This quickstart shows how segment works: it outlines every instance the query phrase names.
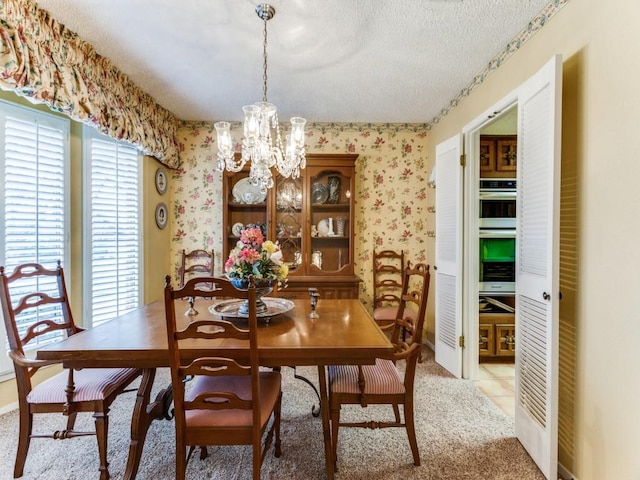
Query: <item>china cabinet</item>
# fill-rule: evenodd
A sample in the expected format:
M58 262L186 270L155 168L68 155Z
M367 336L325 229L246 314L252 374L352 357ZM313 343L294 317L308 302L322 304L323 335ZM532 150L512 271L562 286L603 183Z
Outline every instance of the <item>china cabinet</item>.
M309 298L308 287L317 288L321 298L358 298L360 278L354 274L354 199L356 154L308 154L306 167L297 179L276 176L276 185L264 193L248 182L248 169L235 173L225 171L223 186L223 246L225 259L238 240L241 230L249 226L256 226L262 229L267 239L278 241L285 261L290 269L286 288L279 290L276 295L288 298Z

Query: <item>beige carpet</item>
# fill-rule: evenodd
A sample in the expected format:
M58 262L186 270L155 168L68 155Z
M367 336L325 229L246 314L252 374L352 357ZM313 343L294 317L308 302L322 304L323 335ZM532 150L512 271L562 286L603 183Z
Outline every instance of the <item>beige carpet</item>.
M479 392L472 382L453 378L433 361L433 352L426 350L423 363L418 366L416 385L416 412L418 440L422 463L420 467L413 467L410 450L404 429L369 430L359 429L341 429L339 437L338 468L337 479L502 480L545 480L515 437L512 420ZM325 478L321 420L311 416L310 410L316 396L307 385L293 378L293 370L285 368L282 431L282 456L278 460L269 453L262 468L262 479L300 479L309 480ZM33 439L22 479L54 480L98 478L97 449L94 436L61 441ZM210 457L202 461L195 454L188 466L186 478L208 480L238 480L251 478L251 452L245 447L209 448ZM160 421L153 424L147 437L138 479L174 479L174 422ZM121 479L125 467L134 394L125 394L114 403L110 416L109 447L110 471L113 479ZM0 416L0 480L12 478L18 420L17 411ZM354 406L343 413L344 419L363 414L375 419L392 418L391 408L370 407L366 409ZM34 431L48 431L64 428L58 417L38 415L36 419ZM161 370L156 380L156 387L160 388L169 381L168 371ZM316 368L304 368L297 371L317 381ZM93 427L90 415L79 417L78 424Z

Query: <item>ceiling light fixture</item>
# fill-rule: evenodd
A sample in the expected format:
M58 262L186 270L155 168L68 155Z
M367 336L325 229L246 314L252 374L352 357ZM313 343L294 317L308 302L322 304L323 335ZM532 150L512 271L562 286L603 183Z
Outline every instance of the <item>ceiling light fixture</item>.
M304 169L306 165L304 142L305 138L304 130L306 119L299 117L291 117L291 132L286 137L286 151L283 147L278 121L276 106L267 102L267 23L275 14L275 10L270 4L259 4L255 10L264 23L263 34L263 101L243 107L244 115L244 135L242 141L242 153L240 158L236 161L229 122L221 121L214 124L217 134L218 151L217 156L217 169L238 172L250 161L250 183L260 186L262 193L273 186L274 182L271 170L273 166L282 177L299 178L300 169Z

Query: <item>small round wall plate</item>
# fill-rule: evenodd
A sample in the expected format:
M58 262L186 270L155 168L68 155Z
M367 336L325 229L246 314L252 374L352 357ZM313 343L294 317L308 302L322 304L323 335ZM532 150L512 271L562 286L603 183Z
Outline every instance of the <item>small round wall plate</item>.
M161 202L156 207L155 214L155 218L158 228L163 229L166 227L168 220L168 212L166 204Z
M241 233L244 228L244 226L242 223L238 222L232 226L232 234L239 237Z
M156 170L155 177L155 185L157 190L159 194L163 195L166 193L168 186L168 182L167 173L165 169L160 167Z

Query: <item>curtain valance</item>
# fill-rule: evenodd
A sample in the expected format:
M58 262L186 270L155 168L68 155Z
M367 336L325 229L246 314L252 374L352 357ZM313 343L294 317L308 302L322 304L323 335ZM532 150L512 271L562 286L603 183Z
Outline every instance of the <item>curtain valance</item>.
M169 167L176 168L179 164L178 149L176 135L180 121L170 112L159 105L112 64L110 60L98 54L93 47L54 19L31 0L0 0L0 88L25 97L34 103L46 104L53 110L66 114L73 119L93 126L103 133L115 139L126 141L140 147L145 154L153 156Z

